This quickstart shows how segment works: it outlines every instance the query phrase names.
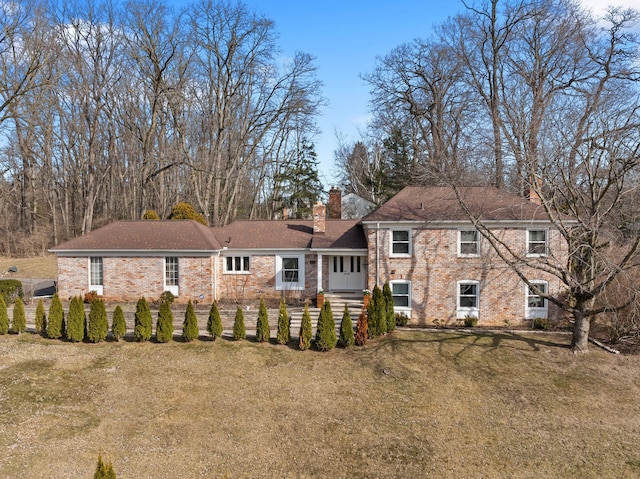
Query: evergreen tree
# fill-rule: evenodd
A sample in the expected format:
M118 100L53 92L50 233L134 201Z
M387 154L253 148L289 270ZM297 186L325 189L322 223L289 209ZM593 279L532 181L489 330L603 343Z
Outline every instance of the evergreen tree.
M22 332L26 331L26 319L25 315L24 304L20 297L16 297L14 304L12 325L11 329L13 333L19 334Z
M312 325L311 318L307 304L305 304L301 322L299 337L299 349L304 350L308 349L311 345L312 335Z
M184 341L189 342L199 337L199 328L196 314L193 306L191 300L189 300L186 310L183 325L182 337Z
M270 329L267 310L266 305L263 299L261 299L258 313L258 317L256 327L256 341L261 342L269 341L270 337Z
M280 303L279 314L278 319L277 342L280 344L288 344L291 338L290 327L290 323L286 305L286 302L284 298L281 298Z
M152 319L150 310L146 298L142 297L138 301L136 307L134 331L134 338L140 342L149 340L152 335Z
M94 479L116 479L116 475L114 471L111 463L104 463L100 454L99 456L94 477Z
M55 339L61 338L65 334L64 317L64 313L61 302L57 293L54 293L51 304L49 309L47 329L47 334L48 338Z
M84 341L86 325L84 305L82 298L79 296L74 296L71 300L69 307L66 335L67 339L72 342L79 342Z
M121 307L117 305L113 313L112 322L112 333L114 340L119 341L126 333L126 323L123 311Z
M233 336L235 340L246 339L246 333L244 321L244 315L242 309L238 306L236 313L233 328Z
M392 292L389 283L385 282L383 289L383 296L385 305L386 321L386 326L387 332L391 332L395 330L396 326L396 323L394 307L394 301Z
M381 289L376 285L372 291L371 300L367 308L368 324L368 337L373 338L379 335L386 333L386 313L384 305L384 298Z
M329 300L325 302L321 309L320 314L318 319L315 343L316 348L321 351L327 351L333 349L337 343L336 328Z
M37 334L44 334L47 328L46 323L46 315L43 301L41 298L38 302L35 313L35 330Z
M207 325L207 329L208 333L212 336L214 340L218 337L221 337L223 332L221 317L219 311L215 302L213 302L210 309Z
M105 305L103 300L97 297L92 300L88 321L87 336L88 340L94 343L100 342L106 340L108 329L108 320Z
M174 328L173 323L173 314L171 308L171 303L164 299L161 303L158 314L156 329L156 340L160 343L165 343L171 341L173 337Z
M9 319L7 307L3 297L0 293L0 335L8 334L9 328Z
M354 340L356 345L361 346L365 345L368 339L368 321L367 314L363 309L360 314L357 321L355 336Z
M349 311L347 306L345 303L344 311L340 327L339 342L342 347L348 347L354 345L354 333L353 326Z

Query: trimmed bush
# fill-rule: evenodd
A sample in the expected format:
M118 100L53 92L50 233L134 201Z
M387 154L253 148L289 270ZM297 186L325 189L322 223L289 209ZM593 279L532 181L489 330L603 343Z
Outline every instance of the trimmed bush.
M233 328L233 337L235 340L246 339L246 333L244 319L244 314L242 309L238 306L236 313Z
M11 328L13 333L18 334L22 332L26 331L26 319L25 315L24 304L20 298L21 297L17 297L14 302L13 317L12 326Z
M467 315L464 319L464 326L467 327L473 327L477 326L478 320L478 318L476 317L471 316Z
M340 326L339 343L342 347L349 347L353 345L355 340L353 326L349 311L347 306L345 303L344 311Z
M185 318L183 324L183 328L182 337L186 342L190 342L198 338L199 334L199 330L197 318L194 308L192 304L191 300L189 300L185 313Z
M550 326L550 321L546 318L538 317L533 319L533 328L539 330L548 330Z
M325 301L319 315L315 340L315 347L321 351L328 351L336 347L337 341L334 318L331 310L330 301Z
M367 314L363 309L358 318L356 326L355 338L355 344L359 346L365 345L368 339L368 321Z
M99 456L95 472L94 475L94 479L117 479L111 463L104 463L100 454Z
M22 284L20 281L13 279L0 279L0 294L3 298L5 305L9 305L13 303L17 297L23 299L23 291Z
M395 324L398 326L405 326L408 324L409 318L406 313L402 312L398 313L395 313Z
M384 303L384 298L381 289L376 285L372 291L371 300L367 308L368 332L368 337L373 338L387 332L386 323L386 311Z
M37 334L45 334L47 326L46 325L46 315L43 301L41 298L38 303L36 308L34 322L35 320L35 330Z
M152 337L152 319L150 310L146 298L142 297L137 301L135 316L134 337L138 342L147 341Z
M159 300L160 304L164 301L168 302L170 306L174 303L175 299L175 298L174 294L170 291L165 291L160 295Z
M85 336L86 323L83 299L79 296L74 296L71 300L69 307L66 334L66 338L72 342L80 342L84 340Z
M156 340L160 343L165 343L171 341L173 337L174 328L173 323L173 314L171 308L171 304L169 301L163 300L160 305L156 327Z
M2 295L0 295L0 335L4 335L8 333L9 329L9 318L8 313L7 306Z
M394 307L394 301L392 291L388 282L385 282L384 286L382 291L385 305L386 319L386 328L387 332L391 332L395 330L396 326L396 323Z
M263 299L261 299L260 302L256 327L256 341L261 342L269 341L270 337L270 328L268 318L268 314L265 303Z
M311 345L312 335L312 325L310 313L308 308L308 304L305 304L301 322L299 337L299 349L304 350L308 349Z
M219 311L215 302L213 302L210 309L207 324L206 330L214 340L218 337L221 337L223 332L221 317Z
M87 335L88 340L93 343L97 343L106 340L108 329L108 323L107 314L104 302L101 298L95 297L92 302L88 320Z
M280 303L278 319L277 342L284 345L288 344L291 338L290 327L290 321L289 316L287 311L286 302L284 298L280 298Z
M54 293L49 310L47 326L47 338L56 339L60 338L65 334L64 313L61 302L57 293Z
M112 322L112 326L111 330L114 340L119 341L126 333L126 323L123 311L121 307L117 305L113 313Z

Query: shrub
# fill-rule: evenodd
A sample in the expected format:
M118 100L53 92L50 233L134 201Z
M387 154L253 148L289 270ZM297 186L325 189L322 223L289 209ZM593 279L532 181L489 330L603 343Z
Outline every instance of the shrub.
M246 339L246 333L244 321L244 315L242 309L238 306L236 313L233 328L233 336L235 340Z
M539 330L548 330L550 326L550 321L546 318L538 317L533 319L533 328Z
M72 342L80 342L84 340L86 327L85 312L82 298L78 296L74 296L71 300L69 307L66 334L67 339Z
M373 290L371 297L371 300L367 308L368 324L368 337L372 338L387 332L386 323L386 311L384 303L384 298L381 289L376 285Z
M311 345L312 335L312 326L311 317L309 311L308 304L305 304L301 322L299 337L299 349L304 350L308 349Z
M467 315L464 319L464 323L465 327L473 327L477 326L478 320L478 318L476 317Z
M160 295L159 300L160 304L164 301L168 302L170 306L174 303L175 299L175 298L174 294L170 291L165 291Z
M383 287L382 291L385 305L386 321L386 328L387 332L391 332L395 330L396 326L396 323L394 307L394 301L392 292L390 286L388 282L386 282Z
M355 338L354 339L356 345L361 346L365 345L368 339L368 319L367 314L363 309L358 318L356 326Z
M7 306L1 294L0 297L0 335L8 334L9 329L9 320Z
M353 326L349 311L347 305L345 305L343 315L340 326L339 342L342 347L348 347L354 345L354 333Z
M35 329L36 333L40 334L44 334L47 328L46 323L46 315L43 301L41 298L38 302L35 313Z
M88 340L94 343L100 342L106 340L108 329L108 322L106 310L104 302L101 298L97 297L92 300L88 321L87 336Z
M99 297L98 293L97 292L92 290L84 294L84 303L91 304L95 298Z
M99 455L95 473L94 475L94 479L116 479L116 475L114 471L111 463L105 464L102 459L102 455Z
M336 346L337 342L335 323L331 309L330 301L325 301L319 315L315 340L315 345L318 350L323 351L327 351L332 349Z
M199 334L199 328L197 319L192 302L189 300L185 313L185 318L183 324L182 338L187 342L193 341L193 340L198 338Z
M256 327L256 341L260 342L269 341L270 337L270 328L268 318L268 314L265 303L263 299L261 299L258 313L258 317Z
M286 305L286 302L284 298L281 298L280 302L278 319L277 340L278 344L286 344L290 341L291 337L290 328L290 322Z
M113 336L116 341L120 340L126 333L126 323L123 311L121 307L117 305L113 313L112 322L112 327L111 331Z
M221 337L223 332L222 323L219 311L215 302L211 306L208 319L207 326L207 331L215 340L217 337Z
M134 336L135 340L140 342L149 340L152 335L152 319L150 310L146 298L142 297L137 302L135 315Z
M16 334L26 331L26 319L25 315L24 304L20 298L21 297L16 297L14 304L13 315L12 328L12 332Z
M151 210L149 209L147 210L146 210L142 217L143 220L160 220L160 218L158 214L155 210Z
M395 313L395 324L398 326L406 326L408 323L409 319L406 313L402 312L398 313Z
M23 291L22 284L20 281L13 279L0 279L0 294L3 298L5 305L12 304L16 298L23 298Z
M205 218L201 214L197 213L191 204L184 202L180 202L175 205L172 209L170 214L169 219L173 220L188 219L194 220L206 226L207 224Z
M49 310L47 328L47 337L53 339L61 338L65 334L64 313L58 294L56 292L53 296Z
M162 301L160 305L156 327L156 340L160 343L165 343L171 341L173 338L173 333L174 329L173 324L173 314L171 308L171 304L167 301Z

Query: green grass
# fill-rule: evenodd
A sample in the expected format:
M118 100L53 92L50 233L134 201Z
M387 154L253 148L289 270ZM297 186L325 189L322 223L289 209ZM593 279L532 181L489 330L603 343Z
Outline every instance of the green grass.
M12 258L0 256L0 275L4 278L20 278L57 279L57 264L55 255L45 255L43 256L38 256L22 258ZM8 268L15 266L19 269L16 273L8 273Z
M91 477L99 453L112 462L119 478L281 477L384 478L390 477L490 478L632 478L640 471L640 358L613 355L596 349L583 357L570 354L567 335L397 332L391 337L368 343L367 347L321 353L247 341L234 342L226 340L163 344L123 342L94 344L70 344L29 335L0 337L0 469L5 477Z

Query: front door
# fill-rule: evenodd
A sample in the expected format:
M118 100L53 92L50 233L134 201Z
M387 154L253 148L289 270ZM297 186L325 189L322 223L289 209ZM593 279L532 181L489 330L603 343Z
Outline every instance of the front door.
M332 256L329 260L329 291L353 291L365 289L365 270L364 261L365 257L359 256Z

